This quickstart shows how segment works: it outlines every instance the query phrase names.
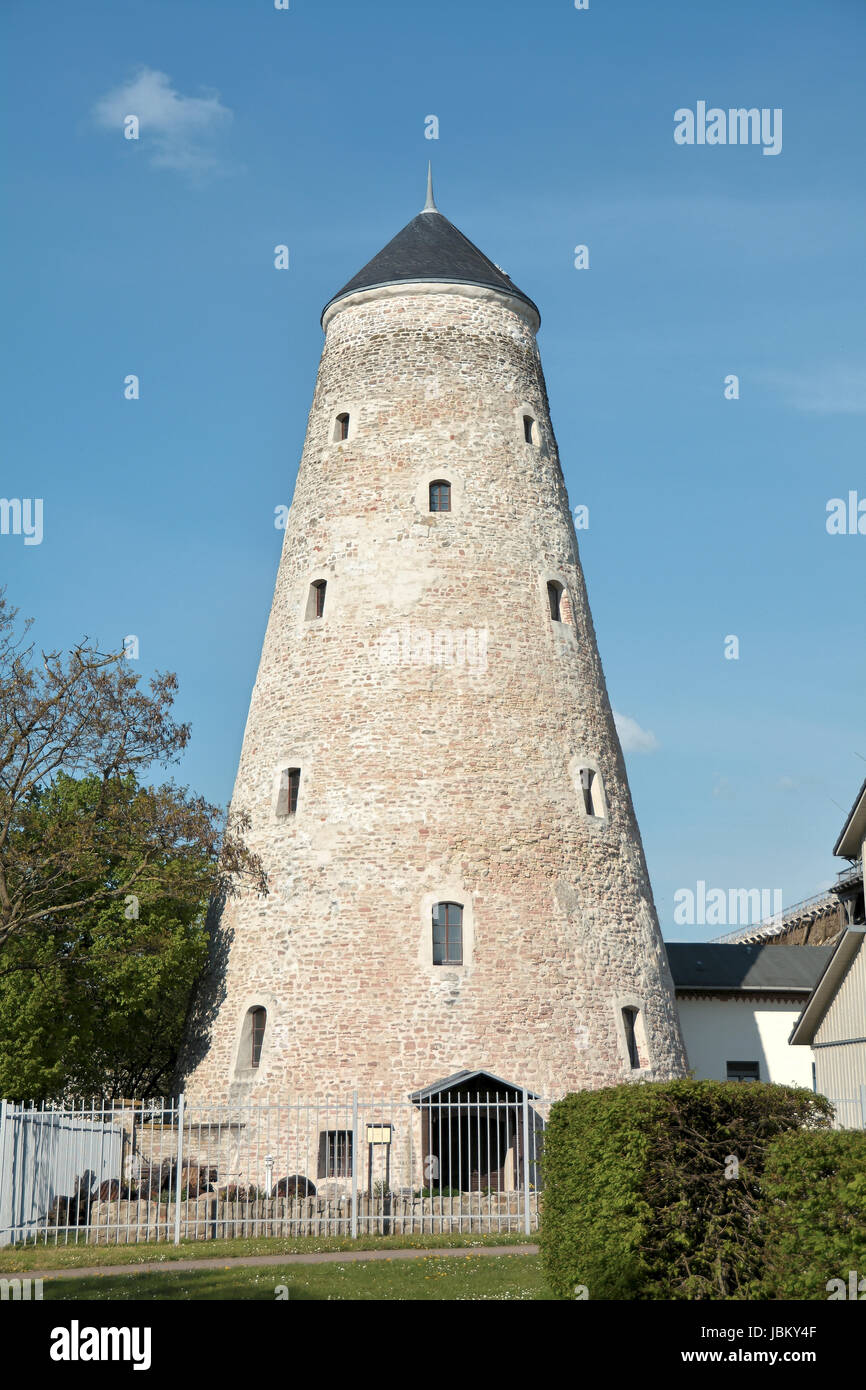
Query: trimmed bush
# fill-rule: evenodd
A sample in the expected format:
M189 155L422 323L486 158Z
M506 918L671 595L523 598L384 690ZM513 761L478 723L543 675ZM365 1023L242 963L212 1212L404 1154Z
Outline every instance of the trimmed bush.
M667 1083L632 1084L572 1094L554 1105L545 1138L543 1211L540 1240L549 1287L561 1298L574 1298L576 1285L585 1285L590 1299L721 1299L758 1297L762 1277L760 1185L768 1142L787 1131L828 1126L830 1102L806 1089L763 1084L684 1080Z
M830 1279L842 1279L848 1297L849 1272L854 1270L860 1278L866 1278L866 1131L831 1131L818 1133L796 1132L778 1137L768 1146L763 1184L766 1206L764 1218L765 1264L763 1295L765 1299L827 1300L839 1286L826 1287Z

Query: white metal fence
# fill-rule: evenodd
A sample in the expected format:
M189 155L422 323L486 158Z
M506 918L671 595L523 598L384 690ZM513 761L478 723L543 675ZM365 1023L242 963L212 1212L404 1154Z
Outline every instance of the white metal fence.
M66 1110L24 1110L0 1101L0 1245L9 1243L9 1239L26 1239L37 1232L40 1218L80 1192L82 1184L97 1188L121 1169L124 1135L108 1113L95 1114L71 1108Z
M537 1228L542 1146L549 1103L516 1089L496 1094L478 1092L407 1100L353 1096L255 1104L191 1104L179 1099L112 1101L89 1107L18 1106L0 1101L0 1244L48 1242L55 1244L201 1240L231 1236L334 1235L533 1231Z

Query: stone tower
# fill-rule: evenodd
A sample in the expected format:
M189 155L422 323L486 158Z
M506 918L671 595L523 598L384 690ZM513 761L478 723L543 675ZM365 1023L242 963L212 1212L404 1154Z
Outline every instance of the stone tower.
M327 304L322 317L325 342L232 802L251 816L249 840L270 873L269 897L241 893L222 908L210 974L201 995L183 1066L189 1096L203 1100L372 1092L400 1097L464 1070L482 1070L547 1096L619 1082L682 1075L685 1063L670 975L597 646L536 343L540 315L530 299L438 211L428 178L427 206Z

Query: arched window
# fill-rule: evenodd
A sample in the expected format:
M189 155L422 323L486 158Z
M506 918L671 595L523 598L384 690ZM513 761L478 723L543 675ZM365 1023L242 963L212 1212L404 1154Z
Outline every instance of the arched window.
M300 768L289 768L281 771L277 807L277 816L286 817L295 815L298 801L300 778Z
M250 1066L259 1067L266 1022L266 1011L264 1007L258 1006L249 1010L250 1028L249 1032L250 1044Z
M437 480L429 484L429 512L451 512L451 483L444 480Z
M525 443L533 444L536 438L535 429L535 422L533 416L524 414L523 419L524 437Z
M311 583L308 592L304 617L307 622L323 618L324 614L327 588L327 581L322 578Z
M347 440L349 435L349 429L350 417L348 413L344 412L337 415L335 424L334 441L338 442Z
M636 1026L638 1011L635 1007L625 1007L622 1011L623 1022L630 1065L633 1068L640 1068L640 1062L636 1032Z
M463 909L461 905L454 902L434 903L432 917L433 949L433 965L459 965L463 963Z
M561 621L561 598L563 589L562 585L555 581L548 581L547 587L550 615L552 620L557 622Z

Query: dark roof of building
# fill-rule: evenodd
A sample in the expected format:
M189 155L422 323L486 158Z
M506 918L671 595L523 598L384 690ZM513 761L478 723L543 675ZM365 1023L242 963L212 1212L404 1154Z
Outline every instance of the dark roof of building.
M506 1081L486 1069L473 1070L463 1070L433 1083L411 1095L410 1100L415 1103L432 1099L438 1095L456 1090L469 1091L473 1097L477 1095L494 1094L503 1090L521 1093L523 1088L520 1084ZM529 1099L539 1099L535 1092L527 1091Z
M672 943L665 943L674 984L678 990L720 991L792 991L811 992L833 953L833 946L696 943Z
M428 206L414 218L335 295L326 304L323 315L333 303L357 291L408 282L441 282L469 284L491 288L510 295L526 303L538 314L537 306L513 283L508 275L497 266L435 207L432 197L432 184L428 182Z

